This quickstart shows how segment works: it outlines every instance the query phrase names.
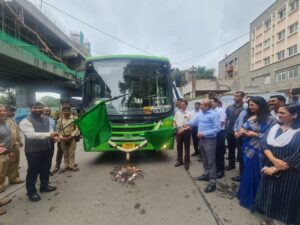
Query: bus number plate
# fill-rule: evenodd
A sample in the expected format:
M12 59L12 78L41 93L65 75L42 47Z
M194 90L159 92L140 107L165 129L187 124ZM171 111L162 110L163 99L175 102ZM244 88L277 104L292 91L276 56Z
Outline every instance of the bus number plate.
M122 147L126 149L130 149L135 147L135 144L133 143L126 143L122 144Z

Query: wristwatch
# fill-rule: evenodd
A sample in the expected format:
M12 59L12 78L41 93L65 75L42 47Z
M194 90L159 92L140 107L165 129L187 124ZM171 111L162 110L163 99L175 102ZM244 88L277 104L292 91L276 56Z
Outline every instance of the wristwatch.
M276 167L271 167L274 173L276 173L278 170Z

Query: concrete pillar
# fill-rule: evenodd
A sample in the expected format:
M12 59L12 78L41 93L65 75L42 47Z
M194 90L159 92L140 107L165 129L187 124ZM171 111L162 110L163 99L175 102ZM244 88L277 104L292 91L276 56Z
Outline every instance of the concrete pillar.
M16 95L16 101L17 107L27 107L36 100L36 93L35 89L29 86L17 85L16 87L15 85Z

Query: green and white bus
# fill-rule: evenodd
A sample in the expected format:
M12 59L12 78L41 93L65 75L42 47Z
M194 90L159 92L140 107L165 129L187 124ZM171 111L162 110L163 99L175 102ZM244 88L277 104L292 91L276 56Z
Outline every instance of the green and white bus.
M169 150L173 149L174 139L172 122L174 114L174 103L176 96L178 96L170 71L170 63L168 59L163 57L136 55L111 55L107 56L91 57L86 60L84 77L83 82L83 104L86 109L90 108L102 101L106 101L107 114L112 126L112 136L108 142L95 146L90 150L85 151L123 151L127 153L138 150L155 151ZM110 101L109 99L115 99Z

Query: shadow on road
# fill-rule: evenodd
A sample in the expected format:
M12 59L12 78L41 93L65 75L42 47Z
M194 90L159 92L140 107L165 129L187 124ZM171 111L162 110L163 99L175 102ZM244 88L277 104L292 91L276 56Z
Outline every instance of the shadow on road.
M172 160L167 151L165 152L145 151L136 151L130 154L130 160L126 162L126 154L118 151L119 152L108 152L100 153L99 157L98 157L94 159L96 160L92 161L92 164L112 164L118 163L123 164L127 163L131 164L148 163L166 163L171 161Z

